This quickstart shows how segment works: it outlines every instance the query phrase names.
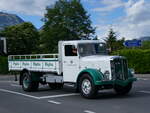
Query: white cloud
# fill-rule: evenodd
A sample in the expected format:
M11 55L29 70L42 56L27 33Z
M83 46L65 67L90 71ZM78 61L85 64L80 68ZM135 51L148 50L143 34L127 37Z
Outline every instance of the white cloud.
M119 33L120 37L126 37L126 39L133 39L138 38L142 36L150 36L150 9L150 3L149 1L141 0L136 1L130 0L127 3L126 1L124 8L125 12L125 16L120 19L111 25L113 29ZM106 37L108 33L108 31L110 27L110 25L98 25L99 27L97 31L100 39L100 37ZM101 28L101 26L105 26Z
M150 9L150 2L149 4L143 0L138 0L140 1L136 2L130 6L128 7L127 5L126 10L126 15L127 13L126 21L133 23L137 23L137 24L141 22L146 21L150 19L150 12L149 7Z
M91 9L94 11L101 12L108 12L120 7L123 7L125 4L126 3L120 0L101 0L100 3L103 5L105 6L103 7Z
M6 0L0 0L0 10L3 11L9 11L13 12L11 11L15 12L29 15L35 15L42 16L44 14L46 6L53 4L56 0L14 0L10 1Z

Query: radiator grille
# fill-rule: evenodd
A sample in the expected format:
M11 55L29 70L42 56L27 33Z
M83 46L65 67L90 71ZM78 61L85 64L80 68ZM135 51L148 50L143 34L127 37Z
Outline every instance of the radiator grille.
M116 58L118 59L113 59L111 62L112 77L113 79L118 80L124 80L128 79L128 71L127 60L122 58Z

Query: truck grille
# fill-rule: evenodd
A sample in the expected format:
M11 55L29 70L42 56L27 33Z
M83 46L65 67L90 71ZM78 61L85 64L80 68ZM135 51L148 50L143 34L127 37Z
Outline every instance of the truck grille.
M113 59L111 62L112 77L114 80L124 80L128 79L128 71L127 60L123 58L115 58L117 59Z

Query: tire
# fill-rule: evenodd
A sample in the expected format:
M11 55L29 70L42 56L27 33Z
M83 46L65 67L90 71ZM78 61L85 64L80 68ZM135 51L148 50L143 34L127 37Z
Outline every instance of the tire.
M132 83L130 83L126 86L124 86L124 87L119 85L115 85L114 88L115 92L119 95L124 95L129 93L132 88Z
M79 90L82 97L90 99L93 98L95 98L98 90L97 86L95 85L94 84L93 80L89 74L83 74L80 79L79 84Z
M39 86L39 82L36 82L32 81L31 75L27 72L24 72L22 76L22 89L25 91L29 92L33 91L37 91L37 90Z
M63 84L61 83L48 83L49 87L52 89L62 89L63 88Z

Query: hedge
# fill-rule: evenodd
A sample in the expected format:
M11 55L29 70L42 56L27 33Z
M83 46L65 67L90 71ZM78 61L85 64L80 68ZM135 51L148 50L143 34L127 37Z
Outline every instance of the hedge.
M122 49L124 50L120 50L118 51L113 53L114 55L118 55L125 56L127 58L128 62L129 69L130 68L134 68L135 72L138 73L144 73L142 74L150 73L150 49L144 49L146 50L138 49Z
M0 56L0 74L8 74L8 64L7 57L3 56Z

